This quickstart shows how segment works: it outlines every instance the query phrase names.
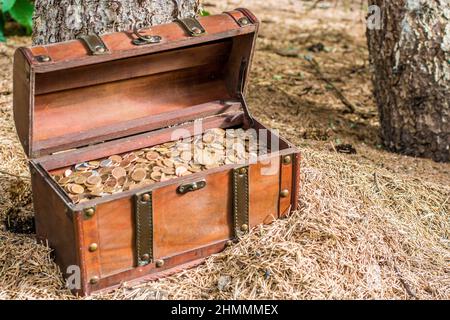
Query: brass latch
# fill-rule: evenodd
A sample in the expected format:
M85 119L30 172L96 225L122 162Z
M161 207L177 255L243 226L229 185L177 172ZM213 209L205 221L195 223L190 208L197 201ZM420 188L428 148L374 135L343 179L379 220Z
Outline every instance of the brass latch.
M99 55L108 54L109 50L99 35L95 34L93 34L89 35L81 36L79 39L83 41L83 42L86 46L88 50L90 55Z
M205 34L206 34L206 30L204 28L196 18L187 18L183 19L178 19L177 22L187 31L189 35L194 37L201 36Z
M206 180L203 180L199 181L186 184L180 185L177 190L178 193L183 194L187 194L185 193L196 191L201 189L205 187L206 185Z
M141 29L134 28L133 32L136 37L136 38L132 40L132 44L136 45L137 46L160 43L162 41L162 37L158 35L145 35L141 33Z

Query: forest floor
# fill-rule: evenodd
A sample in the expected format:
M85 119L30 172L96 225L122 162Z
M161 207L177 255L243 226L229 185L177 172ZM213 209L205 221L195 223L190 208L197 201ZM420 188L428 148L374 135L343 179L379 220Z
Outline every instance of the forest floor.
M377 110L373 99L365 36L364 11L360 1L303 1L275 0L255 1L220 0L205 4L205 9L214 13L241 6L251 9L263 21L249 87L249 102L252 113L298 146L302 153L301 209L289 218L254 230L240 242L222 253L212 256L201 266L158 281L135 286L125 284L115 291L90 297L94 299L217 299L417 299L450 299L450 165L389 153L380 144ZM31 43L27 37L11 37L6 45L0 46L0 299L73 298L65 288L59 270L52 261L51 250L35 242L29 176L26 160L15 132L12 115L12 55L16 47ZM356 108L356 113L347 113L345 105L333 94L336 87ZM309 61L313 56L319 68L314 68ZM354 153L340 153L353 149Z

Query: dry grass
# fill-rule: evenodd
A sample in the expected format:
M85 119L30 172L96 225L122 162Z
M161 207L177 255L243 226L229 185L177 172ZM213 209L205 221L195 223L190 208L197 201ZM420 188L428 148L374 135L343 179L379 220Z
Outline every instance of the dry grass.
M203 265L168 278L133 287L126 284L112 292L94 296L90 299L251 299L450 299L450 165L383 152L378 146L376 112L370 92L369 71L365 64L364 34L359 21L360 15L342 8L317 9L305 14L291 1L283 0L251 1L219 1L207 10L214 12L241 5L252 8L265 22L252 76L250 104L254 113L300 146L303 154L301 196L301 210L289 218L257 229L234 246L220 254L210 257ZM61 279L59 271L51 259L51 250L35 242L32 233L33 227L30 188L25 158L15 135L11 107L11 57L15 46L30 41L25 38L11 39L11 47L0 46L0 299L72 299ZM279 56L275 52L277 48L290 46L299 47L303 55L308 53L305 47L321 41L332 51L313 54L330 78L358 108L360 115L342 114L342 105L315 75L301 55L297 58ZM359 154L350 156L336 153L333 146L339 142L353 143ZM312 86L310 93L303 95L304 89ZM362 67L353 72L352 63Z

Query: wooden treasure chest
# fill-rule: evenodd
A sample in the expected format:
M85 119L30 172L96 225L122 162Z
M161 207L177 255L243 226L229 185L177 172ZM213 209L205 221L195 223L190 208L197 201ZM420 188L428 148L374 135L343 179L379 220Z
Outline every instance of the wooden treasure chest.
M286 216L297 208L300 160L299 152L295 147L252 117L245 102L245 90L259 25L254 15L245 8L218 15L185 19L147 29L113 33L102 36L86 35L77 40L43 46L17 49L14 62L14 117L19 138L30 161L37 237L54 249L56 261L65 277L79 274L78 285L71 286L72 292L83 295L118 286L125 282L155 279L201 263L204 258L222 250L257 225L270 223L275 219Z

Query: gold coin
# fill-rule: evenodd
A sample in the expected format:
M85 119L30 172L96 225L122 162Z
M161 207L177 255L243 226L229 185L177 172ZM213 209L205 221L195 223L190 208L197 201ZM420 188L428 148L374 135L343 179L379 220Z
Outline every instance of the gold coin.
M174 174L175 174L175 172L174 168L168 168L164 167L166 168L162 168L161 172L167 174L171 175Z
M77 175L79 176L74 177L73 182L74 180L74 183L81 185L86 183L87 178L86 177L82 175Z
M155 161L159 158L159 154L158 153L154 151L151 151L146 154L146 159L150 161Z
M163 168L164 167L158 166L154 166L152 169L153 172L161 172Z
M117 167L112 170L112 176L117 179L122 178L120 177L125 177L127 174L126 170L124 168L120 167Z
M117 180L119 185L122 186L124 185L127 180L127 177L125 176L121 176L123 177L118 178L118 180Z
M146 175L146 173L145 169L139 168L137 169L135 169L131 175L131 177L134 181L139 182L145 179Z
M131 163L128 159L125 159L120 162L120 167L125 168L126 168L130 167Z
M76 195L73 194L69 195L70 199L76 204L79 203L80 199L79 195Z
M132 162L136 161L138 157L134 154L130 153L132 154L130 154L125 157L124 158L129 161Z
M86 183L90 185L97 185L101 183L102 181L101 177L100 176L92 175L86 179Z
M165 164L161 161L163 160L157 160L156 162L156 166L161 167L165 167Z
M66 171L65 169L64 176L67 177L71 176L73 172L71 171L73 170L67 169Z
M89 161L88 164L89 166L95 169L99 167L100 166L100 162L98 161Z
M70 191L75 194L79 194L78 195L83 193L85 188L80 185L76 184L72 184L70 187Z
M163 163L166 167L173 168L174 166L174 161L171 159L165 159L164 158Z
M116 178L112 177L110 177L105 181L104 186L106 188L114 188L116 187L118 183Z
M61 186L65 186L67 184L71 181L71 178L67 177L62 177L58 182Z
M113 155L108 158L114 162L112 163L120 163L122 161L122 157L119 155Z
M91 190L90 189L90 194L94 196L101 196L103 192L103 188L101 187L97 187L99 188L95 188Z
M111 194L114 193L115 189L115 187L105 186L103 190L103 192Z
M155 171L153 172L152 172L150 176L152 177L150 178L156 181L160 181L162 174L163 173Z

